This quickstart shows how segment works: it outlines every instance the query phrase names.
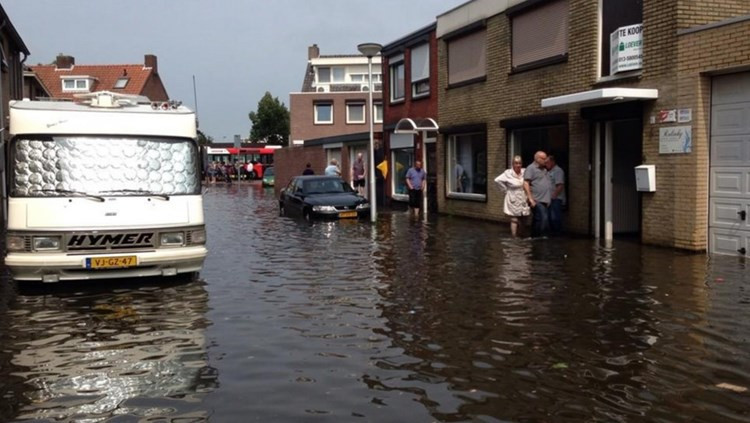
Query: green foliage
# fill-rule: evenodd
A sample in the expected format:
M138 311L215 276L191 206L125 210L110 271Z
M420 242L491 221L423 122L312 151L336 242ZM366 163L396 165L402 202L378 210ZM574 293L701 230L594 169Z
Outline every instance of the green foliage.
M213 141L213 137L205 135L201 130L197 130L197 141L200 146L204 146L212 143Z
M256 112L249 112L249 118L252 123L250 135L250 139L255 142L264 142L268 144L282 145L286 146L288 142L290 130L290 115L286 106L276 98L272 97L271 92L266 92L259 102Z

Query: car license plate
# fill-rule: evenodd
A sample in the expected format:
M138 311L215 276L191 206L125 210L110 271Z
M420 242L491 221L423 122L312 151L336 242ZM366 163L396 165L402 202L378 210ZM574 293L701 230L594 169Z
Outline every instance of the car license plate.
M137 265L137 256L132 256L108 257L98 257L86 258L86 269L105 269L122 268L133 267Z
M339 214L339 218L356 218L357 216L357 212L355 211L347 211L343 212L340 212Z

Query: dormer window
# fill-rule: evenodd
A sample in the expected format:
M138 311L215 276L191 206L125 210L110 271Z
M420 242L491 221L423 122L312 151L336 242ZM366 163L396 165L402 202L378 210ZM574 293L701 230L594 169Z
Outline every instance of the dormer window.
M84 91L90 91L90 82L91 82L89 78L64 78L62 81L62 87L64 92L71 92L75 91L79 92Z
M115 89L124 89L127 85L129 81L129 77L122 77L117 79L113 87Z

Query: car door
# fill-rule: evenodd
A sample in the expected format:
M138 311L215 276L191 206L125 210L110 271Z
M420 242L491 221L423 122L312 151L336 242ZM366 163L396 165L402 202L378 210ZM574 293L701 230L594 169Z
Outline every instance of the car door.
M287 197L287 201L285 205L287 208L288 215L297 216L302 215L303 201L304 197L303 192L303 185L302 181L295 179L291 187L286 192Z

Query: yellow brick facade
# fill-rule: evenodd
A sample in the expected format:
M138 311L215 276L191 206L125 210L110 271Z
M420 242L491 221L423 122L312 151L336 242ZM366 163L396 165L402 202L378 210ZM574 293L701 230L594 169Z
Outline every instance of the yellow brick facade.
M442 128L481 123L487 127L487 160L489 181L508 167L508 132L500 126L500 120L567 112L568 120L569 163L567 168L569 208L565 223L567 231L592 235L592 192L599 188L593 186L591 169L594 122L581 118L580 107L560 107L547 110L541 107L541 99L608 87L653 88L660 90L658 100L643 102L642 163L657 165L657 192L641 194L641 239L646 243L699 251L707 249L710 94L711 73L750 68L750 21L745 20L694 32L696 25L710 24L750 13L750 0L673 0L645 1L643 7L644 49L643 68L640 74L623 79L599 78L599 0L569 0L568 58L566 62L519 73L512 73L510 40L511 20L504 12L485 19L487 42L487 62L486 81L448 89L447 43L441 39L438 43L439 124ZM650 123L659 110L692 108L693 151L688 154L659 154L659 128L666 124ZM444 213L484 219L503 221L502 194L488 182L486 202L461 200L447 197L445 176L438 177L438 209ZM442 134L438 143L439 168L444 172L447 168L446 155L447 135Z

